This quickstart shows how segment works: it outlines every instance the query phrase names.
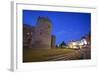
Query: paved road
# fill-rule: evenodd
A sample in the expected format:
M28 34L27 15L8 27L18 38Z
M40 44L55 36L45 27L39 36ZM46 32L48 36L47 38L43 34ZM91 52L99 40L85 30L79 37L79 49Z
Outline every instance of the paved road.
M48 59L49 61L53 61L66 60L72 60L85 59L90 59L90 54L91 56L90 52L91 52L89 47L84 47L86 48L82 48L78 50L76 50L73 52L66 54L54 56Z
M87 47L80 49L80 53L83 59L90 59L91 57L91 48L90 47Z
M48 59L48 61L53 61L66 60L71 60L76 59L75 56L76 54L80 54L78 53L80 52L75 50L74 52L66 54L54 56ZM79 58L79 57L78 56L78 58Z

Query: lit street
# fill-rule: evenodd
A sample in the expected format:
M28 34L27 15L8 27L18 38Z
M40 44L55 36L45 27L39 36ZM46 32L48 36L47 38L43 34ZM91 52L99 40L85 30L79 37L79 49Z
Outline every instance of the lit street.
M90 50L90 48L88 47L84 47L86 48L82 48L78 50L74 50L73 52L69 53L56 56L54 56L47 60L51 61L49 60L54 61L64 60L62 61L67 60L73 60L86 59L90 59L90 53L91 55ZM75 57L78 56L77 58Z

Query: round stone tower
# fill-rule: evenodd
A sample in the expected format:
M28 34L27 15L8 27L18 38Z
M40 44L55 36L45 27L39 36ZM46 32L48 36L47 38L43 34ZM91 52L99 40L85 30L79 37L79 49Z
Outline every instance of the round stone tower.
M35 28L35 32L33 34L34 39L33 42L33 44L34 42L33 47L38 48L48 49L51 48L51 25L52 23L48 17L40 17L39 15L37 22L37 24Z

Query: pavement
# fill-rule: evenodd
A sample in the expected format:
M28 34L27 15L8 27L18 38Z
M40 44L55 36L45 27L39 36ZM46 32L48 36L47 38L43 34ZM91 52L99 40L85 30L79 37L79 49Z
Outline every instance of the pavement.
M54 56L46 60L47 61L58 61L63 60L61 61L68 60L77 60L86 59L90 59L91 57L91 52L90 47L86 47L76 50L73 52L65 54ZM77 56L79 57L76 57Z

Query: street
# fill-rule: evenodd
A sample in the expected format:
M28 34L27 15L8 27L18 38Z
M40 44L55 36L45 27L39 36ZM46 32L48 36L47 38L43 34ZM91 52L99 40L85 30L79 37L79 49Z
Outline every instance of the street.
M61 61L70 60L75 60L86 59L90 59L91 57L91 52L89 47L86 47L82 48L78 50L74 50L74 52L69 53L60 55L54 56L48 59L47 61L56 61L63 60Z

